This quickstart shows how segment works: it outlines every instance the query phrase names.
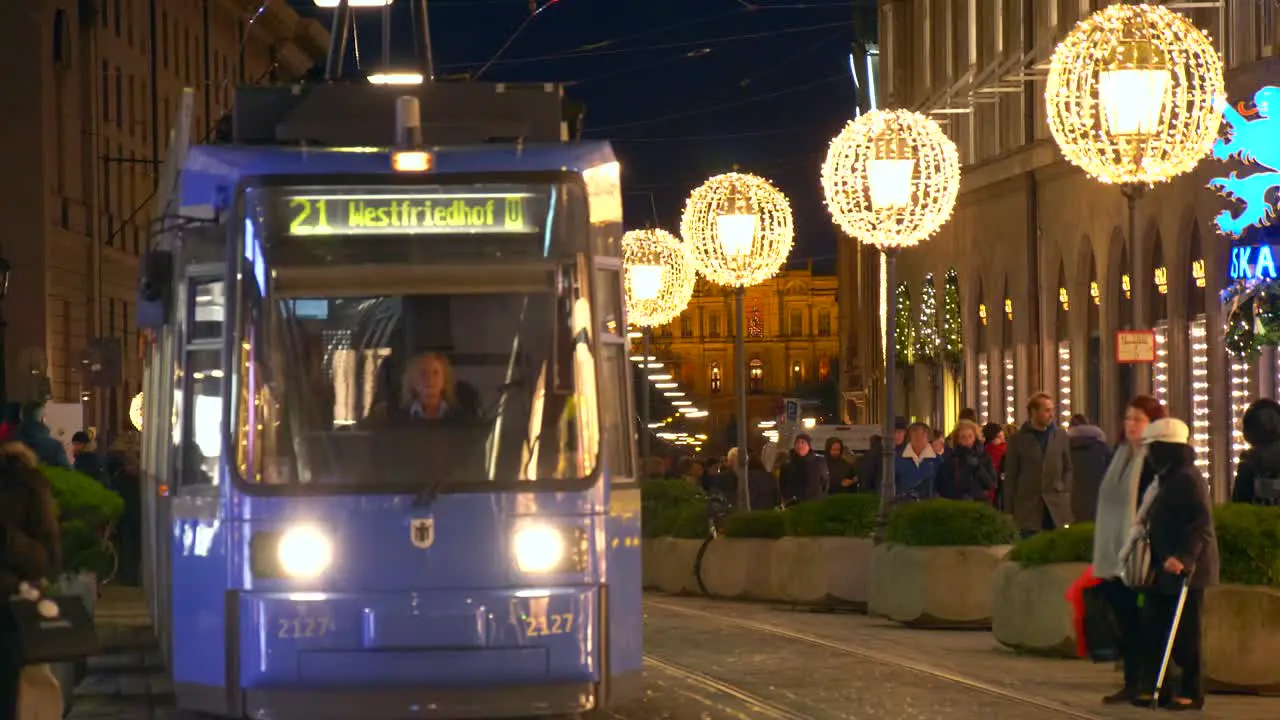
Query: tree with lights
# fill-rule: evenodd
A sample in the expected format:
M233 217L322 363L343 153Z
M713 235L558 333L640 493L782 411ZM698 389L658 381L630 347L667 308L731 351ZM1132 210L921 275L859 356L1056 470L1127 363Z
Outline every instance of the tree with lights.
M748 336L754 338L760 338L764 337L764 323L761 309L758 301L754 301L751 308L748 323Z
M956 269L950 268L945 275L943 294L941 352L944 361L953 365L959 365L963 356L963 325L958 275Z
M896 351L897 363L898 367L909 367L913 362L913 344L912 301L908 283L902 282L897 285L895 292L895 331L893 340Z
M928 274L925 278L922 289L919 305L919 315L917 329L915 334L914 360L922 362L933 362L937 357L939 346L937 302L937 290L933 274Z

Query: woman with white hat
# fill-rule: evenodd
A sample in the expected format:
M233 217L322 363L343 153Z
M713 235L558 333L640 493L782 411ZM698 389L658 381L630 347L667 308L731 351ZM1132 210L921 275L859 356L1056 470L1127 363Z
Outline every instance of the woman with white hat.
M1138 520L1145 525L1150 551L1150 582L1145 584L1142 612L1146 648L1143 665L1143 687L1154 688L1170 632L1176 631L1172 657L1182 672L1180 685L1161 693L1161 704L1172 710L1190 710L1203 708L1204 692L1201 680L1201 627L1205 588L1219 583L1219 554L1208 487L1195 465L1195 451L1189 444L1189 428L1182 420L1167 418L1150 423L1142 438L1157 478L1145 495ZM1173 623L1184 579L1189 589L1176 630ZM1150 705L1152 692L1137 695L1135 705Z

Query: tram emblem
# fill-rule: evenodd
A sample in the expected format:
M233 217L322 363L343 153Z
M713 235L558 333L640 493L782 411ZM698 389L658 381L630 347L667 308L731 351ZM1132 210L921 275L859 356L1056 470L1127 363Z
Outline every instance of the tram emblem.
M421 518L410 521L410 538L414 547L421 549L426 549L432 546L434 539L434 518Z

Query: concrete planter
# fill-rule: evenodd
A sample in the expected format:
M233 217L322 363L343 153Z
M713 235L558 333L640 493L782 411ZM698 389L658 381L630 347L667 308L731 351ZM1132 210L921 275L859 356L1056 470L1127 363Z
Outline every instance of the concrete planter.
M722 538L715 539L709 546L702 562L702 579L709 595L720 598L770 600L775 598L772 583L774 546L777 541L766 539Z
M1203 622L1203 671L1206 684L1212 690L1280 694L1280 589L1238 585L1221 585L1209 589L1206 594Z
M652 575L653 587L664 592L676 594L683 593L701 593L694 571L695 558L704 540L679 539L666 537L654 539L650 552L650 557L643 559L652 565Z
M1021 651L1061 657L1076 657L1077 642L1072 609L1065 597L1067 590L1088 567L1088 563L1065 563L1026 567L1013 562L1001 562L995 572L991 587L992 633L1001 644Z
M945 628L989 628L991 623L992 588L995 571L1011 546L979 547L913 547L885 543L876 547L872 554L869 612L906 625Z
M865 608L868 600L873 543L870 539L846 537L787 537L775 542L773 557L773 584L778 599L798 604L836 605L851 605Z

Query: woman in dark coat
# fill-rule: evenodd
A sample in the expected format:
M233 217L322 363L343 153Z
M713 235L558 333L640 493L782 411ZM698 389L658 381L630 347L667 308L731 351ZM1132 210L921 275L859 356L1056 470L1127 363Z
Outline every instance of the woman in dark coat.
M1242 426L1244 437L1251 447L1240 458L1231 495L1232 502L1272 505L1280 505L1280 403L1270 399L1261 399L1251 404L1243 415Z
M21 442L9 442L0 447L0 595L6 599L15 593L22 582L37 583L57 576L61 562L61 540L50 483L38 470L36 454ZM7 653L0 653L0 718L15 718L21 668ZM16 644L14 623L9 615L9 604L0 604L0 648L10 648Z
M1142 609L1145 643L1143 678L1145 687L1154 687L1170 632L1184 578L1189 588L1176 634L1172 659L1182 670L1181 682L1162 694L1161 700L1172 709L1200 709L1204 703L1201 667L1202 618L1205 589L1219 582L1220 559L1207 484L1195 466L1195 451L1189 444L1189 429L1184 422L1170 417L1150 424L1144 435L1150 461L1158 475L1143 503L1147 506L1145 517L1139 510L1140 523L1144 517L1149 537L1151 567L1155 572L1155 583L1146 592ZM1135 698L1135 705L1151 705L1152 693L1144 693Z
M955 500L986 500L988 492L995 488L996 480L995 471L990 457L984 452L978 441L979 427L971 421L962 420L957 425L952 435L954 445L946 451L935 477L935 493L938 497Z
M827 494L829 477L825 462L813 453L810 436L802 433L796 436L790 458L780 474L780 486L783 502L789 505L794 503L823 497Z

